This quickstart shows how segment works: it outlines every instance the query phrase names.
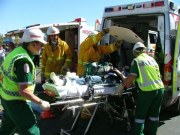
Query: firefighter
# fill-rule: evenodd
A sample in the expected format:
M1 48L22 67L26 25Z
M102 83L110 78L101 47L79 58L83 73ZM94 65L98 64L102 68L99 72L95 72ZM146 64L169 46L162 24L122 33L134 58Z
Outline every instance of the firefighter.
M3 79L1 83L0 93L1 97L1 103L4 109L4 113L0 130L0 135L7 135L14 134L17 129L19 134L26 135L40 135L40 131L37 125L37 121L30 104L30 100L31 101L39 105L42 109L47 110L50 108L49 102L43 100L38 97L34 94L33 94L35 86L35 80L36 76L35 71L36 70L34 64L32 60L33 59L33 55L38 53L46 42L44 39L44 35L40 29L32 29L26 29L23 34L22 39L22 46L16 48L6 56L1 68L1 72Z
M164 86L161 77L158 64L157 63L153 57L149 56L145 53L146 48L144 44L140 42L138 42L134 45L133 52L133 53L135 57L131 64L131 70L129 75L124 80L117 90L117 93L122 93L122 92L124 88L128 88L132 83L135 79L135 84L137 85L138 93L136 105L135 120L135 122L134 135L144 135L143 131L144 129L145 120L147 117L148 127L148 134L151 135L156 135L157 130L159 122L159 115L164 92Z
M45 81L45 79L49 79L51 71L52 72L54 72L56 74L60 74L64 75L66 74L66 70L70 68L71 65L72 55L70 48L67 43L59 38L59 34L60 32L58 28L54 27L49 27L47 30L47 38L48 44L44 46L44 49L43 49L41 61L42 63L41 71L42 75L42 81Z
M99 62L101 58L102 55L111 53L119 49L120 45L124 42L123 41L119 41L115 44L105 45L97 45L98 42L102 39L105 34L109 33L109 28L105 28L107 29L104 29L100 32L98 34L94 34L89 36L82 42L80 46L80 50L78 56L78 60L77 75L82 76L86 75L85 74L85 65L89 63L90 62Z

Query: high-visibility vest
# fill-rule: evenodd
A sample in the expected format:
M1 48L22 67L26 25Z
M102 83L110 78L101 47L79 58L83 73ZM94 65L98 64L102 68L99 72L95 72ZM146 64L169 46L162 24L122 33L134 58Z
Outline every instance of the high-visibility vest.
M3 78L1 86L1 97L6 100L27 100L27 99L19 94L19 86L16 81L17 79L16 74L14 72L14 65L16 61L20 59L25 58L30 62L33 70L32 73L33 80L35 80L35 68L34 64L32 60L25 49L23 47L19 47L17 48L9 54L7 55L5 60L1 68L1 70ZM29 85L29 91L30 89L33 93L35 86L35 82L32 83L34 84Z
M139 87L142 91L151 91L159 89L164 88L163 82L162 82L160 74L159 67L157 63L154 59L153 57L146 55L148 54L143 53L141 54L136 58L135 59L135 60L137 63L139 73L139 77L137 78L136 79L137 82Z

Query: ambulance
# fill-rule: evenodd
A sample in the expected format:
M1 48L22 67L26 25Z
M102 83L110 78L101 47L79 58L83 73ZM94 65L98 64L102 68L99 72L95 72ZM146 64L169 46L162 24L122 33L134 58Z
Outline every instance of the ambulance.
M24 30L26 28L40 28L43 32L47 38L46 33L48 27L53 26L57 27L60 31L60 33L59 35L61 39L67 42L67 43L70 47L72 51L73 55L72 65L71 70L72 72L76 72L77 59L79 47L82 42L84 41L87 36L93 33L97 33L97 31L95 31L95 27L97 26L89 26L85 18L79 17L81 18L76 18L72 21L64 23L60 23L44 24L35 24L27 26L23 29L10 31L6 33L6 37L13 38L13 39L17 39L17 37L21 38Z
M146 1L138 3L133 3L121 5L117 5L108 7L105 7L101 23L101 29L107 28L113 26L117 26L127 28L131 30L139 36L144 42L147 48L147 53L156 59L159 65L162 77L165 87L165 93L163 105L165 108L175 103L179 106L177 108L180 113L180 99L179 101L180 93L180 25L179 21L180 17L180 7L172 1L168 0L153 0L151 1ZM119 68L126 66L131 66L131 62L134 57L132 53L133 44L126 41L122 47L119 52L121 59L119 63ZM116 38L109 34L103 38L102 43L109 43L113 42Z

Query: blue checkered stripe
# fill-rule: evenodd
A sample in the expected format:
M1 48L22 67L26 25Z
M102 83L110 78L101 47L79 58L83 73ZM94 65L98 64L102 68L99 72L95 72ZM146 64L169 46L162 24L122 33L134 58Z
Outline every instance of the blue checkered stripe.
M2 87L3 92L8 95L15 96L19 96L21 95L17 92L12 91L8 90L7 90Z

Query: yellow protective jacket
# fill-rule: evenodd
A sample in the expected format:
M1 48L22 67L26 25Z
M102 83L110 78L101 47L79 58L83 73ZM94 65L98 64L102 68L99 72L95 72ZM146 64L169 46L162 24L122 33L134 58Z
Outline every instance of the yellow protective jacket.
M53 72L57 74L61 74L61 68L64 66L66 66L66 68L70 68L71 65L72 55L70 48L67 43L59 38L58 39L58 44L54 50L52 50L52 46L48 43L49 44L45 45L42 53L41 64L42 62L41 71L44 76L45 74L46 79L48 79L50 75L51 72Z
M82 76L83 76L85 72L84 65L89 64L87 63L94 61L92 62L97 62L102 58L100 57L104 54L108 54L119 49L115 44L105 45L100 45L98 46L97 44L102 38L104 34L101 32L97 34L92 36L87 37L82 43L81 43L79 52L78 56L78 60L77 75Z

